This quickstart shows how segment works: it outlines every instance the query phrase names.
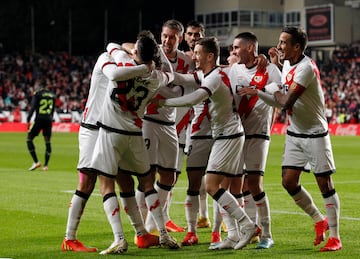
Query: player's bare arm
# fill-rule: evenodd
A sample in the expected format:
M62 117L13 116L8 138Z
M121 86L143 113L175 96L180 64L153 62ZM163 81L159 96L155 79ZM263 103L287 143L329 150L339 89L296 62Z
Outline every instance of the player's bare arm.
M281 106L283 110L286 110L291 109L296 101L304 91L305 89L306 88L299 84L298 84L295 82L293 82L290 86L287 93L285 94L284 94L279 91L278 91L274 93L275 101Z

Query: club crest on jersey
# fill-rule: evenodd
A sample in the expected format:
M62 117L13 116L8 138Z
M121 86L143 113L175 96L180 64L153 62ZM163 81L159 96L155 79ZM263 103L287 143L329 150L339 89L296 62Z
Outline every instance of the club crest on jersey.
M256 75L258 76L254 76L254 78L253 78L256 83L258 83L262 81L263 80L263 76L261 75Z

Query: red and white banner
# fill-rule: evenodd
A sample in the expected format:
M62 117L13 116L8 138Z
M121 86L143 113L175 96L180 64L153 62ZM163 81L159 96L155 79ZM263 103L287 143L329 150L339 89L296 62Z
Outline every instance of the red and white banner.
M345 136L360 136L360 124L329 124L329 129L330 135ZM288 125L284 124L274 124L272 130L272 134L286 134L286 130Z
M360 124L329 124L329 131L331 135L344 136L360 136ZM27 123L21 123L5 122L0 124L0 132L27 132ZM53 132L78 132L80 125L77 123L53 123ZM284 124L274 124L272 130L271 134L286 134L286 130L288 125Z
M4 122L6 123L0 123L0 132L26 132L28 131L26 122L25 123L24 123ZM76 123L53 123L53 132L78 132L80 124Z

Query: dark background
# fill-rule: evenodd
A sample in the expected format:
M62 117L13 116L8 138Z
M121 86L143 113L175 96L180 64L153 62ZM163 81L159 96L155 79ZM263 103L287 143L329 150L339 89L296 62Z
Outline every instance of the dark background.
M119 43L129 41L134 42L140 29L151 30L160 44L160 34L162 22L173 18L182 22L185 26L188 21L194 18L194 0L173 1L169 0L104 0L96 1L74 0L0 0L0 42L4 52L31 51L34 43L36 53L46 53L50 51L70 51L72 55L96 55L104 50L106 43L111 41ZM71 47L69 47L69 15L71 11ZM108 25L105 30L105 12L107 8ZM34 23L31 22L31 6L33 6L34 14ZM32 23L34 28L35 41L32 41ZM138 18L141 12L141 19Z

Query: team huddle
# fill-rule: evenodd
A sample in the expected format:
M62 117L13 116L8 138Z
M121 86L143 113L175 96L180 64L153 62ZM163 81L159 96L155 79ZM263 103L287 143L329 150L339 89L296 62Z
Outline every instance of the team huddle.
M238 250L255 241L257 249L270 249L275 243L272 237L269 199L263 188L263 179L270 142L270 134L276 108L288 112L290 122L286 136L286 142L282 164L282 185L300 208L313 219L315 228L315 246L328 239L320 251L336 251L342 248L339 232L340 203L331 175L336 171L324 108L324 102L318 69L313 61L304 54L308 37L301 29L292 27L283 29L276 47L269 49L270 63L264 55L259 55L257 37L251 32L240 32L233 40L227 66L219 66L220 45L216 37L206 37L203 25L195 21L189 22L185 28L179 21L171 19L163 23L159 45L150 31L140 31L135 43L109 43L105 51L99 56L93 69L88 98L82 118L79 135L78 185L70 203L65 236L61 247L63 251L98 252L97 248L87 247L77 239L77 229L87 202L98 179L104 208L114 236L114 242L99 254L118 254L128 251L128 244L123 230L115 184L119 186L121 203L135 231L134 241L138 248L147 248L157 246L173 249L198 244L197 228L211 226L209 250L228 249ZM188 183L185 201L186 230L174 223L169 214L173 189L183 167L185 157ZM323 198L326 215L321 213L306 190L300 183L301 172L312 169ZM214 219L210 225L207 201L207 194L213 199ZM180 244L170 234L169 232L186 232ZM186 52L177 49L184 37L190 50ZM220 234L222 223L227 227L227 237L222 240ZM28 137L28 147L33 149L32 138ZM34 161L33 170L41 166ZM135 176L138 183L135 187Z

